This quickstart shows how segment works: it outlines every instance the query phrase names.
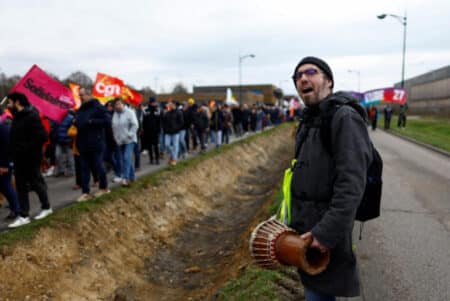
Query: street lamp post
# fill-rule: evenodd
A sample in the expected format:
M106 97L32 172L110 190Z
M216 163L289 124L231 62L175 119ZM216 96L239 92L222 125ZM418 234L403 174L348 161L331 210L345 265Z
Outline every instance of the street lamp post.
M246 54L248 55L239 56L239 92L239 101L241 105L242 103L242 61L246 58L253 58L256 56L253 54Z
M358 78L358 92L361 92L360 85L360 71L358 70L348 70L349 73L356 73Z
M388 16L392 17L398 20L403 26L403 43L402 62L402 73L401 84L401 88L404 88L404 84L405 66L405 60L406 44L406 40L407 22L407 18L406 11L404 16L401 16L393 14L382 14L377 16L378 19L383 19Z

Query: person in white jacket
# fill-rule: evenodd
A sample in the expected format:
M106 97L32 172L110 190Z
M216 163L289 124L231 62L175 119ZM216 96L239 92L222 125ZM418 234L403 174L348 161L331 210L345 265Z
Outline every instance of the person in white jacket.
M135 180L134 167L132 161L132 157L137 139L138 121L135 114L132 109L126 107L122 99L118 98L114 103L115 112L112 119L112 126L114 138L121 150L122 156L122 186L128 186L130 182Z

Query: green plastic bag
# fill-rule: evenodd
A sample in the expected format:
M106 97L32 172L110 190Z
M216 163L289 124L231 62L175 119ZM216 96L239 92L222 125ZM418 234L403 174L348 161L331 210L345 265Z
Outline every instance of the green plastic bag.
M297 161L295 158L291 163L291 166L285 170L282 189L283 195L283 199L280 205L277 216L278 221L286 225L290 225L291 221L291 185L293 173L293 170Z

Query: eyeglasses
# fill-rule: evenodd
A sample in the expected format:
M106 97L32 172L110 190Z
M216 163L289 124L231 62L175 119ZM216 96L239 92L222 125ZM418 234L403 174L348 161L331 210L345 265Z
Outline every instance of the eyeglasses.
M317 69L313 68L309 68L303 71L299 71L295 73L292 77L292 78L294 81L295 82L300 79L301 79L304 74L307 77L311 77L321 72Z

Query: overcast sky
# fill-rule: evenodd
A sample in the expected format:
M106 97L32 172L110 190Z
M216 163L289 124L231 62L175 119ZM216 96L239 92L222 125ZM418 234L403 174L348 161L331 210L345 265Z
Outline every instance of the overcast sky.
M407 10L408 21L406 67L407 78L450 64L450 0L346 0L342 1L266 0L189 1L153 0L102 1L90 0L62 1L0 0L0 71L10 75L16 74L23 75L34 63L62 78L79 69L94 78L97 71L117 76L138 88L148 86L169 92L176 82L182 82L191 89L193 85L225 85L238 83L238 55L255 54L255 58L245 59L243 63L243 84L271 83L280 86L288 93L295 93L290 77L296 64L303 56L312 55L321 57L328 61L335 74L335 89L358 90L358 75L347 70L361 71L361 91L393 85L401 79L402 26L395 18L377 19L376 14L387 13L402 15Z

